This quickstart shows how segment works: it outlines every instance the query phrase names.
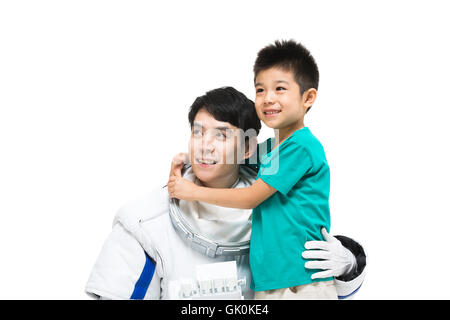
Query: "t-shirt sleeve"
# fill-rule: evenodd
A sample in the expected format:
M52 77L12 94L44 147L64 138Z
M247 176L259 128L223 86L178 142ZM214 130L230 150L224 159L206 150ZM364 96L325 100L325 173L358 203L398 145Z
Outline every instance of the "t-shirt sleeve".
M259 177L265 182L280 192L285 195L291 190L293 186L303 178L312 168L312 164L311 155L305 147L291 141L287 141L267 155L266 159L262 159Z

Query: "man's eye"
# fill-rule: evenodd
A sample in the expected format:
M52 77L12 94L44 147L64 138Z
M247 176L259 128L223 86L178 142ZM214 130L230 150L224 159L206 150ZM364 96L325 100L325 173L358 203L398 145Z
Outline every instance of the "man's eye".
M221 139L226 139L227 136L223 133L221 132L217 132L216 135L216 137L223 138Z
M201 135L201 130L197 129L193 129L192 132L193 135Z

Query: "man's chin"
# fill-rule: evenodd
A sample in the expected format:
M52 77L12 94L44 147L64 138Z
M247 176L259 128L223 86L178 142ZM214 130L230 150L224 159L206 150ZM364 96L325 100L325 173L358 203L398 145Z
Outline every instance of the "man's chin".
M216 164L207 166L200 164L192 164L192 168L195 175L202 183L206 185L213 184L222 177L228 175L230 170L227 165L220 164Z
M208 180L212 180L217 177L215 176L218 174L215 174L217 167L216 169L217 164L211 165L196 164L192 164L192 168L194 173L196 177L202 181Z
M216 187L225 188L229 187L230 183L234 183L236 179L236 174L238 174L239 169L239 165L221 164L217 164L210 166L205 167L198 164L191 164L192 166L193 172L197 178L201 181L204 186L211 187Z

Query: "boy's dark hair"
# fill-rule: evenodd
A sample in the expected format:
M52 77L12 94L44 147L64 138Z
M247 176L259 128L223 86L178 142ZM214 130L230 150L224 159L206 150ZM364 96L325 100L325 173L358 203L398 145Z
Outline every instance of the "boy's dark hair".
M319 79L319 73L317 65L314 59L308 50L303 45L292 40L287 41L285 40L280 41L278 40L272 44L265 47L259 51L254 66L254 81L260 71L263 71L273 67L277 67L287 71L293 72L295 81L296 81L300 88L300 93L302 94L309 89L312 88L318 89Z
M216 120L229 123L236 127L241 129L245 132L250 129L256 130L256 134L258 134L261 127L261 122L257 115L253 101L249 100L245 95L232 87L223 87L208 91L207 93L202 96L198 96L190 108L188 118L192 129L195 117L200 109L204 109L213 116Z

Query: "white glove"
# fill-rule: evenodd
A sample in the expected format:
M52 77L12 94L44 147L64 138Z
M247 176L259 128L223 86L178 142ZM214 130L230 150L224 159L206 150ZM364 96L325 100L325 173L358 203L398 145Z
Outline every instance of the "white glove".
M333 277L331 276L338 277L344 275L351 271L356 265L356 259L352 252L343 246L339 240L328 234L325 228L322 228L321 232L326 241L309 241L304 244L306 249L302 254L303 258L308 259L320 259L322 260L309 261L305 263L305 268L310 269L320 269L326 271L317 272L312 275L310 279ZM311 250L313 249L320 249L318 250Z

